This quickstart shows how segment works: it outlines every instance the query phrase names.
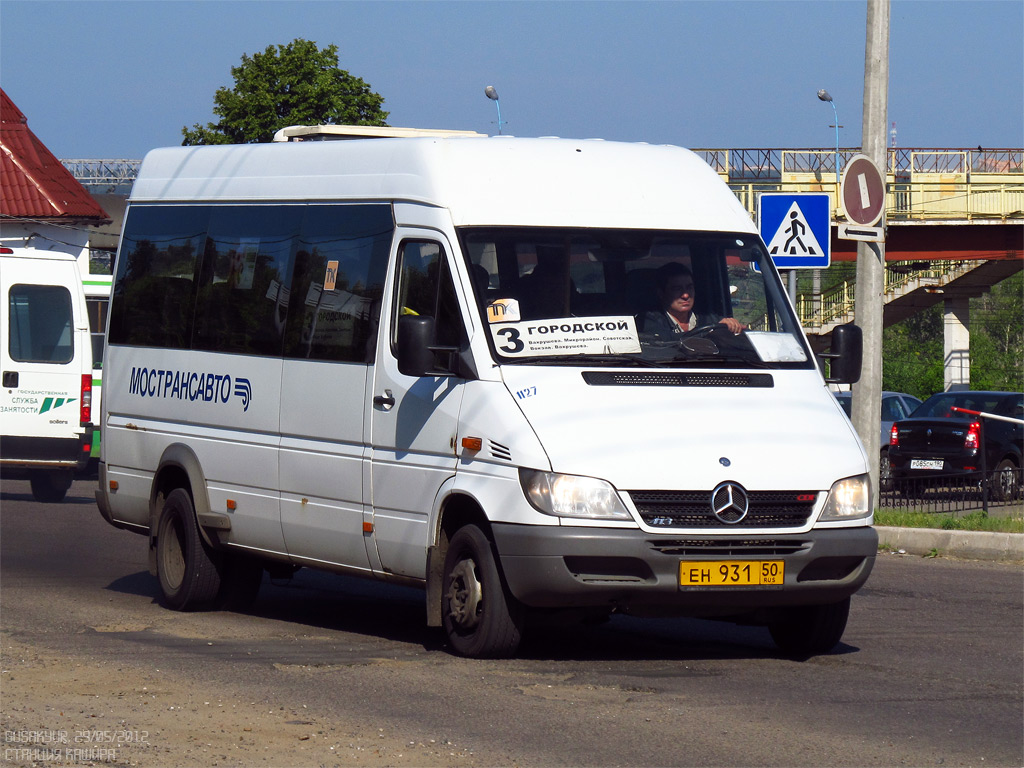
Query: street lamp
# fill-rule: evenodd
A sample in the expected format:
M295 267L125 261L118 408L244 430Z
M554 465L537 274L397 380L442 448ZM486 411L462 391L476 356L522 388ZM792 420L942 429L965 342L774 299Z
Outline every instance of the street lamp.
M494 86L489 85L485 89L485 94L487 98L495 102L497 110L498 122L497 121L499 135L502 135L502 122L500 112L500 103L498 94Z
M833 109L835 121L836 139L835 165L837 186L837 196L840 182L840 165L839 142L839 126L837 112L832 96L824 89L820 89L817 93L818 98L822 101L830 103Z

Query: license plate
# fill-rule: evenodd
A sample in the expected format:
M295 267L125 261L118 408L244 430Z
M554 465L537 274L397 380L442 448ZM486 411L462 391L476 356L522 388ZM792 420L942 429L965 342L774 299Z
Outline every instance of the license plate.
M716 587L782 585L784 578L784 560L755 561L741 560L739 561L681 561L680 566L680 583L682 587Z
M910 468L913 469L938 470L942 470L944 465L944 460L911 459Z

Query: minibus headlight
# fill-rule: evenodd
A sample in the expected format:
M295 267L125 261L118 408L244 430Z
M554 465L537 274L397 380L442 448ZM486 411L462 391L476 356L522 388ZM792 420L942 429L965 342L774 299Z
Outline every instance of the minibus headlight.
M819 521L837 521L864 518L871 515L871 489L869 476L865 474L840 480L834 483L829 493Z
M525 495L533 507L545 514L563 517L594 519L632 519L612 485L606 481L594 478L524 469L520 469L520 478Z

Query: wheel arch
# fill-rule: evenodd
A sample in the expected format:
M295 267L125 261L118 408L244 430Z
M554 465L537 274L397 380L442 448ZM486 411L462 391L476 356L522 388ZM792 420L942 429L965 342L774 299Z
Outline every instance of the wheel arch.
M1021 469L1021 455L1011 451L1008 452L996 462L996 466L1004 461L1008 461L1018 469Z
M435 505L436 510L427 550L426 581L427 624L431 627L442 627L442 588L444 564L448 549L448 542L458 529L469 524L477 525L494 545L489 521L479 501L468 493L453 490L454 477L441 488L438 494L438 501Z
M151 490L150 503L150 549L152 553L157 535L157 524L162 504L161 500L176 488L183 488L190 494L200 534L207 544L216 548L219 543L211 539L209 534L198 522L202 515L210 512L209 498L206 489L206 480L198 458L190 447L181 443L174 443L166 448L158 464Z

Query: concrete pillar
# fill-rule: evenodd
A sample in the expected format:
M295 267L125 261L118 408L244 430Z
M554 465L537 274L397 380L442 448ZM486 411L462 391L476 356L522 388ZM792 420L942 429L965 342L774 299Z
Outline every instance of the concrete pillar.
M944 338L944 387L945 391L970 389L970 343L969 320L969 299L965 297L953 297L944 300L943 334Z

